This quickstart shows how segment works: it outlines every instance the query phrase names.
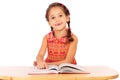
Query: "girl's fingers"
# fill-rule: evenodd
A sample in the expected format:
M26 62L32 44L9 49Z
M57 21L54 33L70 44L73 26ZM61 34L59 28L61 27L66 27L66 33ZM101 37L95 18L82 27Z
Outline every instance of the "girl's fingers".
M37 62L35 60L33 63L33 66L37 66Z
M48 64L47 66L46 62L42 62L38 64L37 63L37 67L40 69L44 69L48 68Z
M45 64L40 64L39 63L38 68L43 69L45 68L44 65Z
M46 62L45 61L44 65L47 70L48 66Z

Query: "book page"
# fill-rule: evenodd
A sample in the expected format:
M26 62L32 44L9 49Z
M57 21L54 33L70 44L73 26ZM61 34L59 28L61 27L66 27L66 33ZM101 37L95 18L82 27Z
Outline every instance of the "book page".
M83 67L79 65L67 63L63 63L59 65L59 71L57 72L62 73L86 73L84 74L88 73L87 74L90 72L86 72L88 71Z
M60 73L73 73L71 74L76 73L81 73L79 74L84 73L86 73L84 74L89 73L87 71L83 71L75 68L67 67L62 67L59 72Z
M34 68L31 68L30 72L27 74L32 75L43 74L47 74L58 73L58 71L56 70L50 70L49 68L47 69L40 69L36 67L32 67Z
M57 65L48 65L48 69L50 70L54 70L58 71L58 69L59 69Z
M68 63L63 63L59 65L59 69L62 69L64 67L74 68L82 71L85 71L85 68L79 65L72 64Z

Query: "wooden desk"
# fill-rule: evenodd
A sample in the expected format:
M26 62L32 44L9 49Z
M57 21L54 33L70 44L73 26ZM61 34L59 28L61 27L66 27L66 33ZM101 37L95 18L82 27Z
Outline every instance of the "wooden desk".
M85 66L85 68L91 73L89 74L52 74L36 75L27 75L29 74L27 73L31 71L31 67L25 66L14 67L10 66L12 67L0 67L0 80L106 80L113 79L117 78L119 74L114 70L108 67L104 66Z

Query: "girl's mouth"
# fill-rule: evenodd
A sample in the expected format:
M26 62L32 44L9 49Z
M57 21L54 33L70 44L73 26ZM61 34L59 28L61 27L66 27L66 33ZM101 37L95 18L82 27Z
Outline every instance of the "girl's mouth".
M59 26L63 23L58 23L56 24L55 25L55 26Z

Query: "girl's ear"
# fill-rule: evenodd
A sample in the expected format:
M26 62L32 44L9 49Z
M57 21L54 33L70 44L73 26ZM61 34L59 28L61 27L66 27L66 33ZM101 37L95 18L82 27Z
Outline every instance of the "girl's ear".
M70 20L70 16L68 14L67 18L67 22L71 21Z

